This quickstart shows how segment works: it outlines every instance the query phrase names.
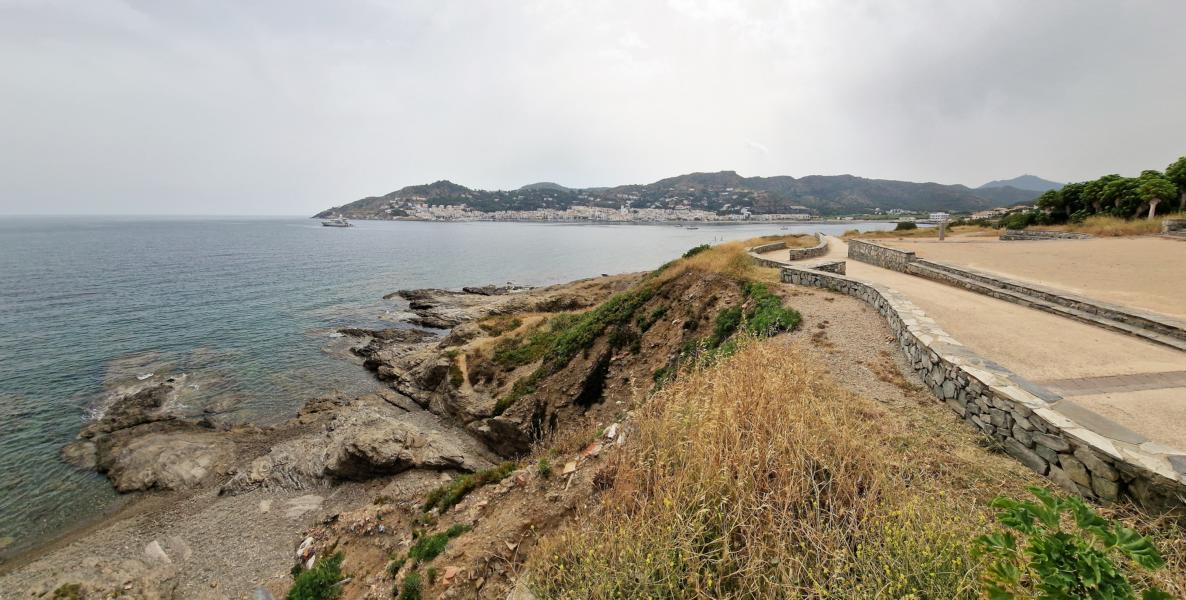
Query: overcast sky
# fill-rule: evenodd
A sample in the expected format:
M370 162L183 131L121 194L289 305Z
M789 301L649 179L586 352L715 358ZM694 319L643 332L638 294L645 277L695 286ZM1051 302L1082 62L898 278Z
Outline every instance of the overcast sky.
M304 214L408 185L446 179L473 187L506 189L545 179L576 187L646 182L691 171L735 170L744 175L839 174L972 185L1028 172L1061 181L1159 168L1186 152L1186 1L861 1L498 1L0 0L0 213Z

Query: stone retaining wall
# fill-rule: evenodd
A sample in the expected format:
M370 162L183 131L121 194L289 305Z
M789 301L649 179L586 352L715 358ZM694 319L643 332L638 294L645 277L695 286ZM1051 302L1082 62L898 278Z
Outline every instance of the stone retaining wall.
M1162 225L1162 232L1166 234L1179 234L1186 233L1186 219L1167 219L1169 218L1163 220Z
M1029 240L1075 239L1092 239L1091 235L1083 233L1079 233L1059 231L1021 230L1005 230L1007 231L998 238L1002 240L1010 241Z
M825 235L816 233L818 242L815 246L807 248L792 248L788 250L788 259L784 261L760 256L762 254L788 248L786 243L781 241L757 246L747 249L748 253L760 266L778 268L785 266L790 261L801 260L823 256L827 252L828 246Z
M915 252L895 249L859 239L853 239L848 241L848 257L863 262L896 271L905 272L908 265L916 260Z
M1130 498L1144 506L1156 510L1186 510L1186 453L1160 445L1034 385L961 345L900 293L885 287L853 280L842 275L802 266L786 266L782 271L783 282L818 287L844 293L867 302L882 314L914 369L942 402L980 431L1000 442L1005 452L1068 491L1105 503Z
M807 248L791 248L789 251L789 260L794 261L820 257L826 254L828 249L828 244L826 238L821 234L816 234L818 242L815 246Z

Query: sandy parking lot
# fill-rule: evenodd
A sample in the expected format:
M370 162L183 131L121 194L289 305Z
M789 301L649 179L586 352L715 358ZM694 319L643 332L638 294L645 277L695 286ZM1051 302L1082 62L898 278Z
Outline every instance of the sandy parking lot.
M1127 238L1103 238L1088 240L1002 241L994 238L957 236L941 242L935 239L875 240L886 245L914 251L919 257L993 273L1014 279L1060 289L1102 301L1156 312L1181 320L1186 320L1186 242L1153 237Z

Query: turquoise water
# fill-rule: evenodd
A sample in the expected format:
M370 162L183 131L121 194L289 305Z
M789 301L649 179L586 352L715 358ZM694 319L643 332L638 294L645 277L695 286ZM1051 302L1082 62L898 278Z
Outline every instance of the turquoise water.
M268 422L290 416L306 400L336 389L360 394L377 383L343 352L334 328L389 326L405 306L381 297L400 288L455 287L492 283L547 284L584 277L654 268L696 244L768 234L820 230L835 232L854 226L793 226L785 232L773 225L703 226L697 230L666 226L497 223L421 223L359 222L350 229L327 228L305 218L19 218L0 221L0 554L14 551L110 508L117 498L105 479L63 464L58 454L101 400L106 385L133 380L138 375L185 374L198 390L190 401L195 412L214 406L225 420Z

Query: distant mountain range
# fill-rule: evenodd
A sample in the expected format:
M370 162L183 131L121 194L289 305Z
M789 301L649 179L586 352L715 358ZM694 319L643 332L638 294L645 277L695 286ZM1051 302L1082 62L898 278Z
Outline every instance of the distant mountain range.
M484 212L550 209L563 210L575 205L615 208L688 208L735 215L745 209L754 214L779 214L809 211L818 215L870 214L876 209L888 210L969 212L1030 202L1048 187L1039 189L1022 188L1018 185L1037 185L1032 181L1062 187L1058 184L1027 175L1011 180L990 183L975 189L964 186L862 178L850 175L792 177L788 176L743 177L732 170L712 173L694 173L663 179L653 183L600 188L569 188L553 182L532 183L516 190L492 191L472 189L447 181L405 187L381 196L368 197L318 213L317 217L336 215L357 219L389 219L408 216L401 207L416 204L465 206L472 210Z
M1044 179L1033 175L1026 174L1011 179L990 181L976 189L980 190L996 188L1012 187L1021 190L1035 191L1041 193L1049 190L1062 188L1064 184Z

